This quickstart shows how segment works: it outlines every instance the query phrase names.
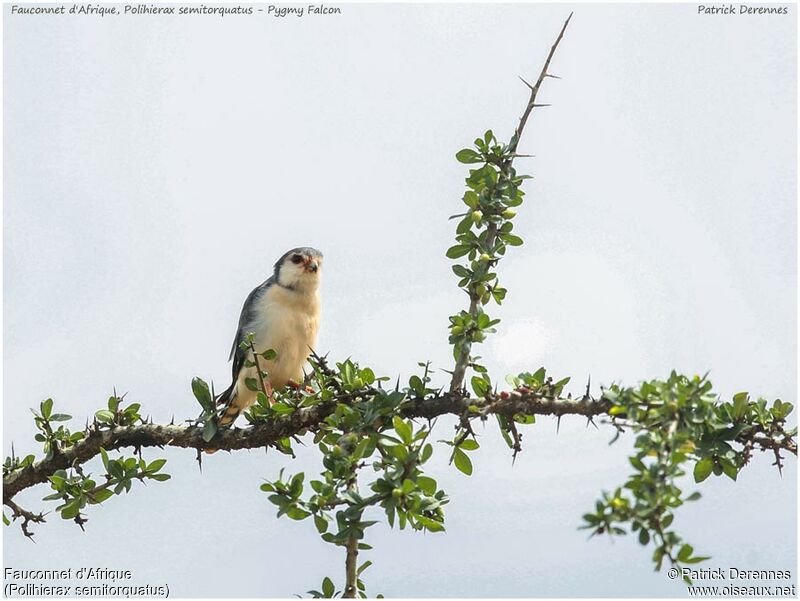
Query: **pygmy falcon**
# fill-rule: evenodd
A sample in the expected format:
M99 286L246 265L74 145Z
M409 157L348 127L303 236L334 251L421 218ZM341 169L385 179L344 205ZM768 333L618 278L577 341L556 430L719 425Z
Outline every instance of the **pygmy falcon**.
M217 401L222 408L219 426L229 426L248 407L256 400L257 393L246 385L247 378L259 381L252 350L240 348L241 343L246 340L249 333L254 333L253 344L257 354L272 349L278 354L274 359L257 358L261 370L267 373L264 383L268 397L272 400L272 392L288 385L300 385L303 380L303 367L315 343L319 324L320 306L319 282L323 255L319 250L309 247L299 247L288 251L275 263L273 275L253 290L244 302L229 359L232 363L232 382L229 388L219 395Z

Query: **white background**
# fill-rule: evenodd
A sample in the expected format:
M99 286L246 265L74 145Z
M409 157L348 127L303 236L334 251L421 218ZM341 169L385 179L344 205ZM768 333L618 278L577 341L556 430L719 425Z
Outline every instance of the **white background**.
M12 16L5 5L4 452L32 453L34 428L28 408L49 396L81 426L116 387L160 421L195 417L199 410L188 385L195 374L227 386L228 353L243 299L288 247L311 244L325 252L324 317L318 348L339 359L351 356L387 375L408 378L422 359L450 369L446 317L466 305L445 257L467 171L452 156L489 126L507 140L529 94L517 75L534 78L568 11L576 13L554 61L540 100L554 105L534 113L519 150L537 156L519 161L518 170L535 175L515 226L527 242L500 264L501 281L510 289L498 333L479 349L496 377L545 365L556 375L573 375L572 392L580 393L590 373L594 384L667 376L673 368L692 374L707 371L723 396L739 391L796 401L796 14L791 4L788 15L698 16L696 5L342 5L341 16L97 17ZM394 596L685 596L685 586L651 570L650 555L634 538L589 540L576 528L601 492L625 480L630 437L609 448L612 431L565 418L556 437L554 420L544 418L524 433L525 450L514 465L496 429L487 425L471 479L446 466L443 447L429 471L451 495L445 535L391 531L382 523L369 531L374 565L364 574L370 592ZM5 565L19 569L97 566L133 570L136 584L169 584L172 596L288 596L317 587L325 574L342 581L343 553L319 541L312 523L279 519L258 486L285 465L314 474L320 469L313 448L294 462L263 452L220 453L205 460L201 475L190 451L147 451L167 458L172 479L112 500L90 512L86 532L52 514L32 545L15 527L4 529ZM680 509L674 525L700 552L714 557L702 567L788 569L796 565L796 461L790 458L782 478L761 453L736 482L714 477L702 486L703 499ZM18 496L29 509L43 509L41 485ZM451 437L453 423L440 419L437 438Z

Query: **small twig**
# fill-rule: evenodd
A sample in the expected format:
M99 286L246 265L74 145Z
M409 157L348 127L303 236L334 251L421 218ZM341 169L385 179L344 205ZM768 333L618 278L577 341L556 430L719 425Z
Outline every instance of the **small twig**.
M265 383L256 351L252 340L250 340L249 343L250 348L253 355L254 361L262 391L267 396L267 388Z
M517 428L512 415L512 418L508 418L509 430L513 437L514 442L513 446L512 465L513 466L515 462L516 457L522 449L521 442L521 433L520 435Z
M44 514L40 513L36 514L22 508L10 499L4 499L4 504L10 508L12 512L12 519L22 518L23 520L21 527L24 535L31 540L33 540L33 533L28 528L29 523L45 523Z
M512 153L516 151L517 146L529 117L532 110L536 105L535 101L542 83L547 75L548 68L557 48L563 37L567 27L573 15L571 12L564 24L547 57L536 83L532 86L525 82L530 89L531 93L529 100L509 145L509 149Z

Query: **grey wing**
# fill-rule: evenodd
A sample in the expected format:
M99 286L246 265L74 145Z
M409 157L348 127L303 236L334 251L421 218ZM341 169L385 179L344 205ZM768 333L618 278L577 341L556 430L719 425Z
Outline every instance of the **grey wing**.
M247 334L251 331L250 327L256 321L257 315L256 313L258 301L266 291L269 288L274 284L274 275L251 291L244 303L241 313L236 334L228 360L233 360L232 369L232 375L234 383L237 379L240 371L244 365L247 355L247 351L241 349L239 345L244 341Z

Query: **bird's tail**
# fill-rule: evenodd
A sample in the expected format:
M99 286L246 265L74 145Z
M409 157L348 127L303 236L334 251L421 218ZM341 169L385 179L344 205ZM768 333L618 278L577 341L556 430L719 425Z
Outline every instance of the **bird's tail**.
M217 404L221 406L221 413L218 423L219 427L229 427L241 413L242 409L236 401L237 397L236 393L237 381L234 381L228 389L222 393L217 399Z
M229 428L240 414L243 409L236 402L236 396L237 381L234 380L228 389L223 392L217 397L216 402L220 407L221 411L218 421L219 428ZM206 450L207 455L215 453L218 449L211 448Z

